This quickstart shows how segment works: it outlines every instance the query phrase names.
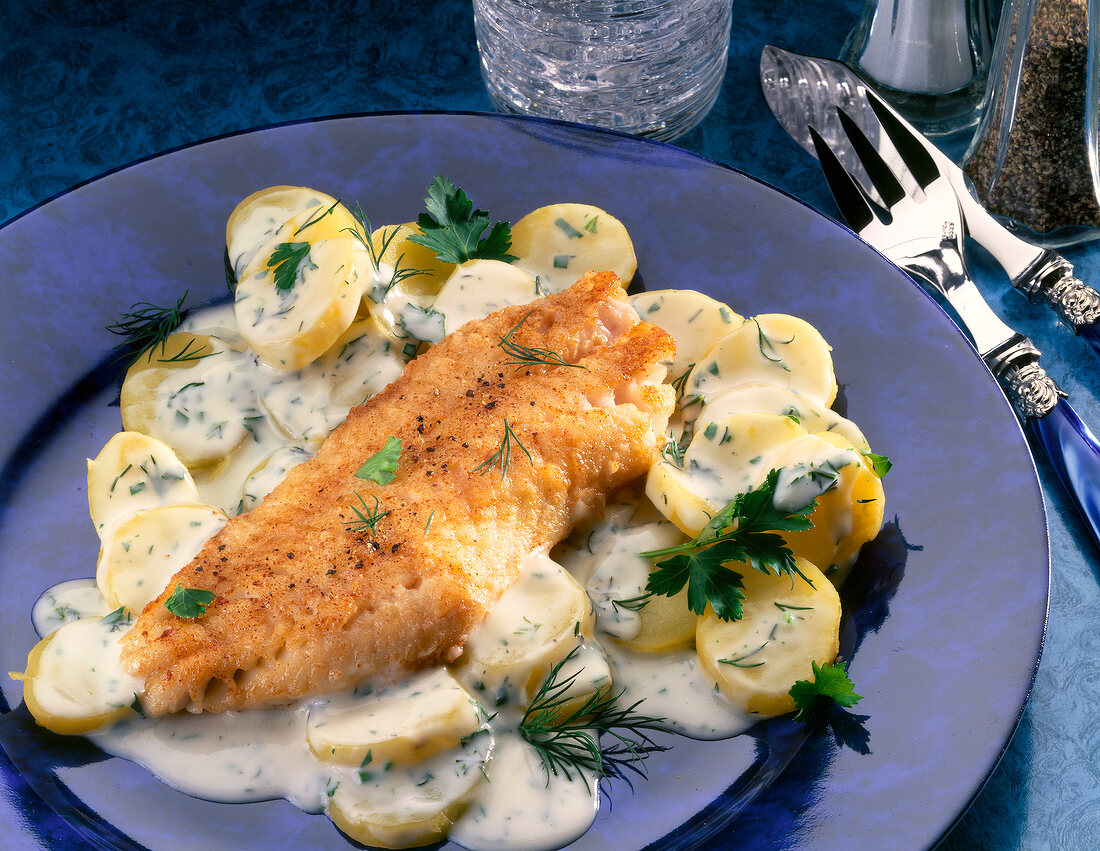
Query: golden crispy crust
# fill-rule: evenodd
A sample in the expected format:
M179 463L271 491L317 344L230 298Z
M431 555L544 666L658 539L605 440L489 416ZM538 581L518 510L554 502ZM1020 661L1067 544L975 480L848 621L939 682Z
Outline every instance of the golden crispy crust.
M674 403L659 363L675 350L667 332L636 319L614 274L590 273L567 291L469 323L407 366L402 377L349 415L312 460L292 469L285 480L255 509L228 522L145 610L123 642L125 667L145 679L143 703L148 713L236 709L332 691L450 661L512 580L524 555L559 542L584 513L601 509L606 495L647 471ZM384 486L354 477L356 470L393 435L402 439L402 452L395 481ZM586 368L514 365L498 342L522 320L512 339L522 345L549 349ZM173 616L163 604L176 584L213 591L217 598L205 615L191 621ZM508 469L474 470L502 446L505 419L524 448L512 443ZM348 526L360 501L386 512L372 535Z

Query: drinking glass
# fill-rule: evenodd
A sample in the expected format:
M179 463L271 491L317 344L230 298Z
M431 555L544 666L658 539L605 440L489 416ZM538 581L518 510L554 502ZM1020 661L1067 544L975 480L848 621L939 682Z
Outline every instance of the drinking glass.
M732 0L472 0L482 74L492 101L499 110L580 122L668 141L685 133L703 119L717 98L725 74L732 12Z

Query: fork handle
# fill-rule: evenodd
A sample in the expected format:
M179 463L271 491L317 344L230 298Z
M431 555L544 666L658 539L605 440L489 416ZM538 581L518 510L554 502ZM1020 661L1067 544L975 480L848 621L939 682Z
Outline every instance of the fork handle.
M1056 472L1086 523L1096 544L1100 547L1100 443L1065 399L1059 399L1053 409L1045 416L1028 419L1026 425L1045 450Z
M987 354L984 358L1028 428L1045 451L1058 476L1086 523L1096 544L1100 547L1100 442L1080 419L1061 391L1039 364L1039 352L1025 336L1016 334L999 349Z
M1087 325L1082 326L1077 329L1078 334L1087 342L1088 342L1095 352L1100 356L1100 324L1094 322Z
M1074 276L1072 265L1057 253L1049 250L1012 282L1013 286L1022 293L1033 303L1045 304L1052 309L1063 323L1086 339L1095 350L1100 354L1100 329L1096 326L1100 319L1100 293Z

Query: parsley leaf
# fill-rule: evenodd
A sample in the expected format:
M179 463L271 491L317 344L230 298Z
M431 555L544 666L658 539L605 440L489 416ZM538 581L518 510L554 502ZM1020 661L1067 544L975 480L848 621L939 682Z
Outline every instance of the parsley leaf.
M889 472L892 467L892 462L888 457L868 451L861 454L870 462L873 471L876 476L881 479Z
M380 485L385 485L390 483L394 480L398 465L402 446L400 439L391 435L387 439L384 447L368 458L355 474L357 478L372 481Z
M309 254L311 246L308 241L301 242L285 242L277 244L266 264L268 269L274 269L273 276L276 289L279 293L289 292L295 285L301 264L305 261Z
M409 241L434 250L441 261L459 264L471 259L494 259L510 263L519 258L507 253L511 245L510 223L504 222L494 224L487 235L483 235L490 225L490 218L486 211L474 208L464 191L448 179L440 175L428 186L425 202L426 212L419 215L417 223L421 233L409 237Z
M708 601L718 617L724 620L736 620L742 617L743 589L742 574L723 566L727 560L725 547L715 546L700 551L677 554L660 563L658 570L652 574L646 588L647 594L673 596L687 584L689 608L698 614L704 614Z
M204 614L207 608L215 599L216 595L208 590L191 588L185 588L178 582L176 587L164 604L166 609L173 614L182 618L195 618Z
M647 582L645 597L657 595L673 596L687 586L688 607L697 614L704 614L708 602L720 620L736 620L742 617L742 574L725 566L728 562L739 562L765 573L798 575L810 582L799 570L793 554L777 531L797 531L813 528L809 516L817 505L816 499L803 507L791 511L775 508L774 497L780 472L772 469L757 489L738 495L713 517L694 540L676 546L640 553L645 558L671 557L657 563Z
M831 700L839 706L849 708L863 698L854 692L854 686L846 672L847 662L827 663L821 666L812 661L813 681L799 680L789 689L789 694L794 700L796 708L795 720L804 720L812 711L819 699Z

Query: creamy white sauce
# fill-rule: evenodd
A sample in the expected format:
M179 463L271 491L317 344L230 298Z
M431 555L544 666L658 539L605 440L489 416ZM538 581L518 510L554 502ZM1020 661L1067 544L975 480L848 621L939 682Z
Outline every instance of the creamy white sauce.
M554 664L560 679L573 678L567 695L581 701L613 688L624 707L642 700L638 713L664 718L667 729L704 741L734 736L755 720L731 705L701 668L694 649L645 654L622 645L640 631L640 616L615 602L643 594L651 563L637 554L685 539L640 497L610 507L604 520L557 554L570 573L545 554L533 554L484 626L467 641L465 656L449 669L382 691L303 700L288 707L150 719L133 714L89 737L106 750L137 761L170 785L199 797L232 803L283 797L309 813L327 811L338 824L387 812L386 836L400 842L441 807L456 820L449 838L476 851L557 849L584 834L600 806L597 778L548 770L519 730L523 712ZM158 389L159 430L168 444L203 450L210 439L218 441L219 462L193 471L200 500L233 515L251 509L296 464L310 458L318 442L357 404L398 375L409 351L397 352L398 343L365 333L299 371L288 373L261 366L253 355L228 349L172 385ZM492 260L457 269L435 304L373 279L368 292L384 297L378 315L416 340L429 341L503 305L528 302L540 294L526 273ZM105 615L109 608L91 581L81 580L50 589L34 608L35 628L43 635L76 618ZM216 333L234 346L234 308L230 306L192 315L184 328L196 333ZM245 224L248 240L274 234L271 212L260 207ZM140 687L119 669L111 673L110 700L128 699ZM795 472L782 481L782 500L796 503L813 489ZM248 265L248 251L231 249L234 268ZM819 466L841 463L836 451L813 462ZM476 703L453 700L458 683ZM397 757L374 760L374 748ZM254 321L271 321L261 310Z
M63 624L83 618L108 615L110 611L93 578L69 580L47 589L38 599L32 609L32 624L39 637L45 637Z

